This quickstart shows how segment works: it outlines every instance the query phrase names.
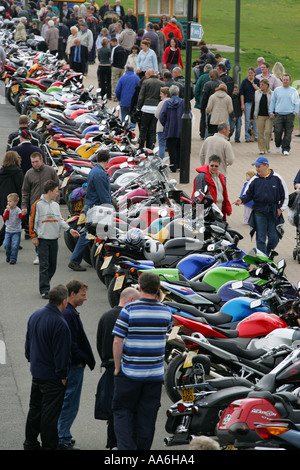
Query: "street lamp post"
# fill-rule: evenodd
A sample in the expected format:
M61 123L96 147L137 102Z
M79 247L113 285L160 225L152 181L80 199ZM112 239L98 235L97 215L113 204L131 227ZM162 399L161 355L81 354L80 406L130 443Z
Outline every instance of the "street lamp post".
M240 56L240 12L241 4L240 0L236 0L235 5L235 61L234 65L233 74L234 83L240 85L241 77Z
M188 0L187 21L187 30L186 53L185 87L184 102L184 113L182 116L181 141L180 154L180 184L188 184L190 175L190 165L191 143L191 139L192 119L190 111L190 93L191 69L192 43L190 39L191 23L193 20L193 0Z

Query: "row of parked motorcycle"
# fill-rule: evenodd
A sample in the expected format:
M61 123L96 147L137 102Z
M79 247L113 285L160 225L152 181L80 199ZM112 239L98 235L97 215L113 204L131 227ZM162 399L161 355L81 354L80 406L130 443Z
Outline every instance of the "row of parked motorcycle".
M195 193L193 198L177 187L176 180L170 177L168 159L161 160L156 149L137 149L135 131L127 121L121 122L117 108L109 109L100 89L93 93L93 87L83 88L83 77L49 54L39 52L28 44L14 44L11 35L12 29L0 30L0 38L7 55L7 63L2 78L5 82L8 101L20 112L30 115L32 132L39 137L46 162L56 168L60 179L61 203L67 205L70 225L80 231L87 229L90 241L84 256L85 261L94 268L100 284L107 292L110 305L115 306L119 301L122 290L129 286L138 287L139 276L147 270L160 276L163 301L172 311L173 327L168 336L165 357L165 388L172 403L167 412L165 445L171 446L188 444L194 436L204 434L218 440L223 448L246 449L277 448L292 449L300 447L299 431L300 421L299 389L300 374L299 323L300 307L299 286L295 286L285 275L285 260L275 261L276 253L267 256L254 248L245 253L238 245L243 236L228 224L206 189ZM109 150L111 156L107 170L111 180L112 206L95 206L84 214L84 205L88 174L95 164L97 153L103 149ZM65 244L71 252L77 241L65 232Z

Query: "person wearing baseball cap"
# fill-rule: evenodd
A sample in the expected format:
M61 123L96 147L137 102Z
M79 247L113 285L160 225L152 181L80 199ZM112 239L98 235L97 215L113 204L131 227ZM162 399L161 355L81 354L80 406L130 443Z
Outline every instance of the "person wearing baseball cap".
M253 200L252 211L249 220L251 239L256 231L256 247L265 254L269 256L276 247L284 232L283 229L284 219L282 213L287 206L288 202L288 190L285 182L280 175L273 170L269 168L269 160L264 156L259 156L253 164L256 168L257 173L248 183L243 194L233 204L238 206Z

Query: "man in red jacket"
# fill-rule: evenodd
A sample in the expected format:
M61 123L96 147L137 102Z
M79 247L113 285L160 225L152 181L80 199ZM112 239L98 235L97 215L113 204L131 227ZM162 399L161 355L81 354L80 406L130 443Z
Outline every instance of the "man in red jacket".
M217 155L211 155L209 158L209 163L195 169L199 173L194 180L194 185L192 197L193 199L194 193L198 190L203 191L205 185L208 185L209 192L213 199L215 203L223 213L223 220L225 220L227 215L229 216L232 212L232 208L230 203L228 197L225 178L223 174L219 172L221 160Z

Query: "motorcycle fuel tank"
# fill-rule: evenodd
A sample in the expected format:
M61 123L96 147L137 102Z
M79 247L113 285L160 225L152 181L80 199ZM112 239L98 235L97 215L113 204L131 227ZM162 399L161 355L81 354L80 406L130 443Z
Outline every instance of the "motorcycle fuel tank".
M211 266L215 263L216 260L213 256L204 254L199 254L195 253L188 256L178 263L177 267L183 274L186 278L190 279L199 274L202 270Z

